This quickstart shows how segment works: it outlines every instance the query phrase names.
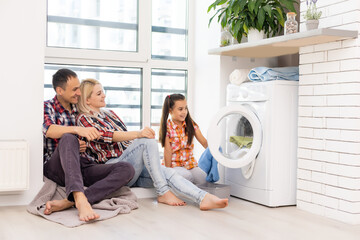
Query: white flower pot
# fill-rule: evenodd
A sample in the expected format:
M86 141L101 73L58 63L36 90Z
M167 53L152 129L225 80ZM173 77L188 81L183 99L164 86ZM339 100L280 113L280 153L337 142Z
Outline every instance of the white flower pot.
M254 42L259 40L264 39L264 30L260 31L260 32L256 29L249 29L248 34L248 42Z
M306 20L306 29L309 30L317 29L319 24L319 20Z

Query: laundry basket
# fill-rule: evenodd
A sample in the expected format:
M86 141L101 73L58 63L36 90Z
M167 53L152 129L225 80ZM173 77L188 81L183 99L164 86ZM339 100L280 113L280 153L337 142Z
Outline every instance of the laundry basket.
M230 196L230 185L220 184L207 182L207 183L200 185L198 185L199 188L204 190L220 198L229 198Z

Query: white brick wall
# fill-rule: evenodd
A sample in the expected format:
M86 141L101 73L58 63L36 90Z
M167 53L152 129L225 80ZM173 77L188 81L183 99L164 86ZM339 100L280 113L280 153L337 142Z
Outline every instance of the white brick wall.
M297 206L301 209L331 218L353 224L360 224L360 39L356 38L347 40L303 47L300 51L300 63L298 137L298 175ZM320 22L319 28L333 28L360 31L360 0L319 0L316 5L323 13ZM306 1L302 0L300 8L301 12L301 20L300 31L306 31L304 23L303 14L306 9Z

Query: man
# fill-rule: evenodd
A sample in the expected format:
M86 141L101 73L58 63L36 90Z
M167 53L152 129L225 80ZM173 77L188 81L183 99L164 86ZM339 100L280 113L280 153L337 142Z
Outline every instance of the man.
M99 218L99 215L92 209L91 204L95 203L103 199L111 193L125 185L134 177L134 170L131 164L126 163L106 164L96 164L92 163L87 159L80 156L80 152L84 152L86 148L86 142L78 139L78 136L85 140L89 141L97 139L102 135L96 128L85 128L76 126L76 117L78 113L75 105L78 101L80 96L80 82L75 72L68 69L59 69L53 76L53 85L56 95L53 99L44 102L44 121L43 125L44 145L44 175L61 186L65 186L67 197L66 199L50 201L46 203L45 214L49 214L66 209L75 205L79 212L79 218L83 221L89 221ZM84 191L84 186L89 187Z

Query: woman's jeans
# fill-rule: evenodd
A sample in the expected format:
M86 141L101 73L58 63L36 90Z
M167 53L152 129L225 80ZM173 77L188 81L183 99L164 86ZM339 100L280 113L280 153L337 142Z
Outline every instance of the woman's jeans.
M120 157L111 159L106 162L107 163L126 162L132 164L135 170L135 174L132 180L128 184L128 186L150 187L149 184L150 177L158 195L161 196L171 189L177 193L199 204L200 204L205 196L206 192L197 187L189 181L185 179L178 174L171 168L167 168L160 165L160 159L156 140L144 138L134 140L132 144L124 151Z

